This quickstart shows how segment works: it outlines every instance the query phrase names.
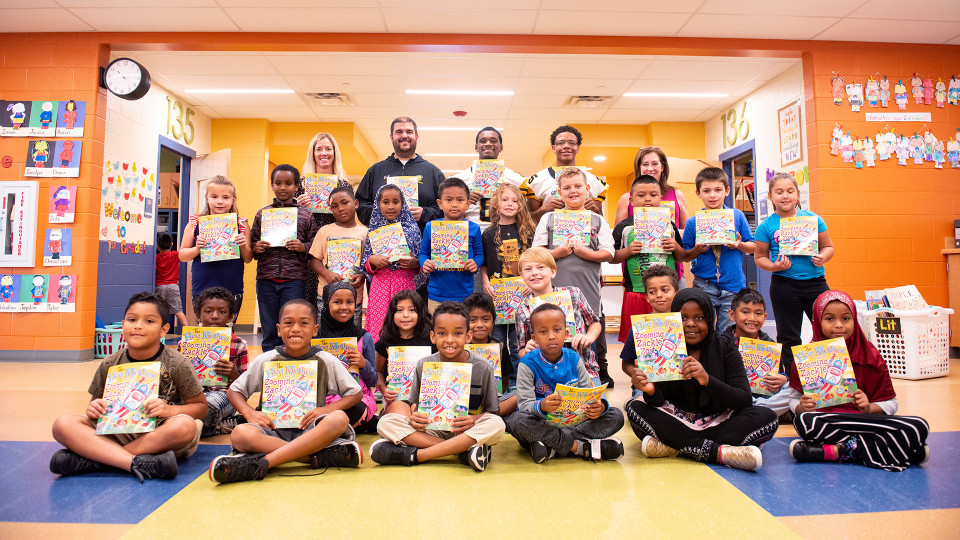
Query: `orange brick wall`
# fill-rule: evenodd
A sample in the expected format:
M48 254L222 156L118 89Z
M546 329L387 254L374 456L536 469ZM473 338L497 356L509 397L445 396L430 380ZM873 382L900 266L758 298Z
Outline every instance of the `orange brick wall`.
M960 51L952 47L858 43L850 45L843 53L832 50L815 50L804 55L803 62L812 207L826 219L836 250L836 256L827 266L827 278L831 287L844 290L857 298L863 298L863 291L914 283L930 304L946 306L948 301L945 258L940 252L944 245L944 237L953 237L953 221L960 218L960 172L946 164L944 169L936 170L933 163L898 165L895 159L876 162L876 167L857 170L838 156L830 155L831 133L837 123L854 136L870 136L871 140L887 123L865 121L864 112L898 112L897 106L871 108L865 103L858 114L853 112L845 99L842 106L834 105L831 92L832 72L836 71L848 82L865 82L869 76L885 75L892 81L891 88L902 77L909 91L912 72L949 81L951 73L960 75ZM910 112L932 112L932 121L926 125L940 139L955 137L960 126L960 107L948 105L942 110L933 105L915 105L912 96L906 110ZM923 133L924 122L889 122L897 134Z
M85 100L87 104L79 178L62 179L44 178L25 178L39 181L42 212L38 213L35 268L0 268L0 272L18 274L39 273L55 275L78 274L76 313L0 313L0 357L25 360L68 359L91 359L94 338L97 271L100 188L103 161L106 101L105 91L98 87L99 66L106 64L108 48L91 39L72 34L27 40L22 36L0 35L0 100ZM76 221L65 226L73 229L73 265L65 267L42 267L44 229L49 227L46 216L46 201L50 188L65 183L78 187ZM22 181L29 138L1 138L0 156L11 155L14 165L9 168L0 168L0 181Z

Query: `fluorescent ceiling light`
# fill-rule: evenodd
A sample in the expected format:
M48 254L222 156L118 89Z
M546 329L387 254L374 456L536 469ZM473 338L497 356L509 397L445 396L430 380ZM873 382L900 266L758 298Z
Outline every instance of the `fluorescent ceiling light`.
M441 168L441 172L446 174L450 173L455 174L463 171L460 170L442 169Z
M709 93L687 92L628 92L621 95L624 97L671 97L694 98L720 98L729 96L729 93Z
M602 155L596 155L598 156L594 156L593 160L597 162L602 162L606 160L607 159L606 156Z
M427 157L476 157L478 153L425 153L424 156Z
M455 127L433 126L419 126L417 131L471 131L476 132L483 128L480 127ZM498 127L496 128L499 132L503 130L503 128Z
M514 91L510 90L450 90L428 89L409 89L404 93L414 95L449 95L472 96L510 96L514 95Z
M293 94L295 90L289 89L188 89L184 92L191 94Z

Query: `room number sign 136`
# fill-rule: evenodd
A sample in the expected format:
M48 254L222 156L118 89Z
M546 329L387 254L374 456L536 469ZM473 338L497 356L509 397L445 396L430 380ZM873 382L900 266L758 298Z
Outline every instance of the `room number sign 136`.
M723 132L722 137L723 147L733 146L739 141L744 141L748 139L750 126L745 114L746 104L744 100L739 107L739 114L734 108L730 108L725 114L721 115L721 120Z
M184 141L187 145L191 144L195 136L195 128L190 119L191 115L196 114L193 110L184 106L180 101L167 96L166 99L168 103L167 120L167 134L172 136L175 139Z

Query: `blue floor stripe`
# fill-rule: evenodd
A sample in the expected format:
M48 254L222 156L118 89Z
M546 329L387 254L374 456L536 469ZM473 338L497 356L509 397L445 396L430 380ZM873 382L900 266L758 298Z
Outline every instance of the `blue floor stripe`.
M793 439L775 438L763 446L763 466L758 472L745 472L721 466L710 466L720 475L774 516L794 516L956 508L960 507L960 462L957 458L960 453L960 432L939 432L930 434L927 442L931 450L931 459L923 466L913 466L902 472L889 472L856 464L822 463L797 463L788 454L788 444Z
M178 476L171 480L146 480L142 485L132 474L118 473L101 473L69 477L59 477L49 472L50 455L63 447L55 442L21 442L1 441L0 446L0 463L4 464L0 477L0 521L67 523L134 524L139 522L207 470L210 462L216 456L229 452L229 445L200 445L197 452L189 459L178 464Z

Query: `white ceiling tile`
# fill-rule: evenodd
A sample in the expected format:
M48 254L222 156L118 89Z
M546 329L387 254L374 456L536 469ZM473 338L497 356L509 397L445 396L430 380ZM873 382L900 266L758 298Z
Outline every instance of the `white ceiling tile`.
M215 0L217 4L223 7L254 7L259 8L268 3L271 8L296 8L305 7L316 8L319 2L316 0L269 0L269 3L262 0ZM376 0L323 0L323 8L356 7L377 7L379 2Z
M722 81L737 81L770 78L787 68L782 63L761 60L717 61L712 60L700 61L688 61L678 58L653 61L644 71L639 78L640 81L659 80Z
M164 73L168 75L269 75L273 76L277 75L277 71L266 59L259 55L242 55L238 56L210 55L203 53L195 53L188 55L179 54L173 55L168 54L147 56L134 53L134 58L150 70Z
M394 59L398 68L408 74L415 73L434 74L438 76L495 77L515 77L520 75L525 59L521 57L506 57L478 55L460 56L397 55Z
M349 94L360 92L382 92L386 90L403 91L398 78L387 76L374 76L340 75L333 74L329 75L284 75L284 79L295 92L341 92Z
M538 78L525 78L519 80L517 87L517 94L534 94L567 96L592 95L620 95L633 82L633 78L626 80L602 79L539 78Z
M652 12L694 13L704 0L673 0L667 3L660 0L592 0L588 3L581 0L552 0L543 4L542 10L602 11L607 12L622 12L629 11Z
M225 118L222 114L214 108L209 106L203 105L193 107L199 112L206 115L211 118Z
M621 35L670 36L675 35L690 17L687 13L609 12L599 12L585 13L581 11L541 11L537 19L534 34L582 35ZM576 46L576 40L572 39L570 43L571 48Z
M240 30L220 8L166 7L129 7L129 1L125 7L105 8L72 8L71 12L99 31L106 32L149 32L154 31L177 32L232 32Z
M379 10L374 8L280 8L268 7L246 8L229 7L223 9L244 32L340 32L385 32Z
M414 3L409 0L378 0L378 4L384 8L400 8L408 10L443 9L451 9L458 4L465 4L465 2L452 2L449 0L416 0ZM487 0L482 3L482 7L487 10L493 11L525 9L526 10L533 10L538 9L541 5L541 0Z
M632 57L609 57L601 59L581 59L577 57L568 56L564 58L544 58L530 57L524 60L520 75L524 77L556 77L562 74L571 78L596 78L631 79L638 76L651 60L647 59L636 59Z
M850 17L869 19L876 19L891 18L904 21L911 20L946 21L960 21L960 3L955 0L925 0L918 9L904 9L903 3L898 0L869 0L851 13Z
M4 0L4 10L11 8L27 8L31 9L44 8L55 8L59 9L62 8L61 4L53 0Z
M688 78L668 79L656 79L640 78L629 87L626 92L701 92L730 93L739 87L742 81L732 81L712 80L707 88L702 82ZM613 107L634 107L634 104L647 98L621 97Z
M517 77L499 77L483 75L469 76L439 76L432 72L422 75L407 75L400 79L402 90L479 90L512 91L516 90ZM505 100L509 100L510 96L499 96Z
M332 53L284 54L266 53L265 57L281 74L288 75L320 74L355 75L368 75L372 73L383 75L402 74L402 66L397 55L370 55L362 57L362 61L358 61L358 56Z
M184 75L175 76L177 81L184 89L286 89L290 86L278 75L256 74L234 75Z
M20 9L4 9L0 10L0 32L86 32L95 28L62 8Z
M521 108L511 110L511 118L524 119L550 120L556 123L557 126L567 124L582 122L586 122L590 123L599 121L606 109L600 108L593 109L585 108L565 108L561 109L549 108Z
M292 94L284 94L280 95L268 94L191 94L185 91L182 97L186 100L200 103L220 109L226 106L249 106L253 107L286 106L307 106L300 96ZM266 118L270 116L260 116Z
M782 15L740 15L718 14L695 14L676 35L682 37L719 37L797 39L810 39L841 19L833 17L794 17Z
M310 108L306 106L257 106L253 107L249 106L217 106L216 110L222 113L226 118L267 118L273 121L283 121L294 122L313 121L317 119L316 116Z
M369 106L390 106L405 103L406 95L399 92L361 92L354 94L347 92L343 92L348 95L355 105L364 107Z
M843 17L848 15L857 8L860 2L831 0L806 0L799 2L792 0L738 0L734 2L727 0L706 0L697 12L701 14L717 14L758 15L773 14L810 17Z
M603 123L608 124L646 124L653 121L691 121L693 117L699 114L701 110L671 109L652 108L648 109L609 109L603 117Z
M528 107L561 107L567 102L570 96L564 95L548 95L521 93L513 96L510 104L511 108Z
M478 33L521 34L530 33L537 18L537 11L513 9L505 10L487 9L412 9L404 6L403 8L382 8L383 17L386 21L387 31L400 33L415 32L438 33Z
M215 0L138 0L134 3L129 0L57 0L58 4L65 8L119 8L132 7L131 4L135 4L139 8L174 7L204 7L215 8L219 7Z
M817 35L817 39L826 40L851 41L884 41L914 43L944 43L956 36L959 24L954 22L880 20L852 19L844 19L825 31Z
M960 34L957 35L944 43L951 44L960 44Z

